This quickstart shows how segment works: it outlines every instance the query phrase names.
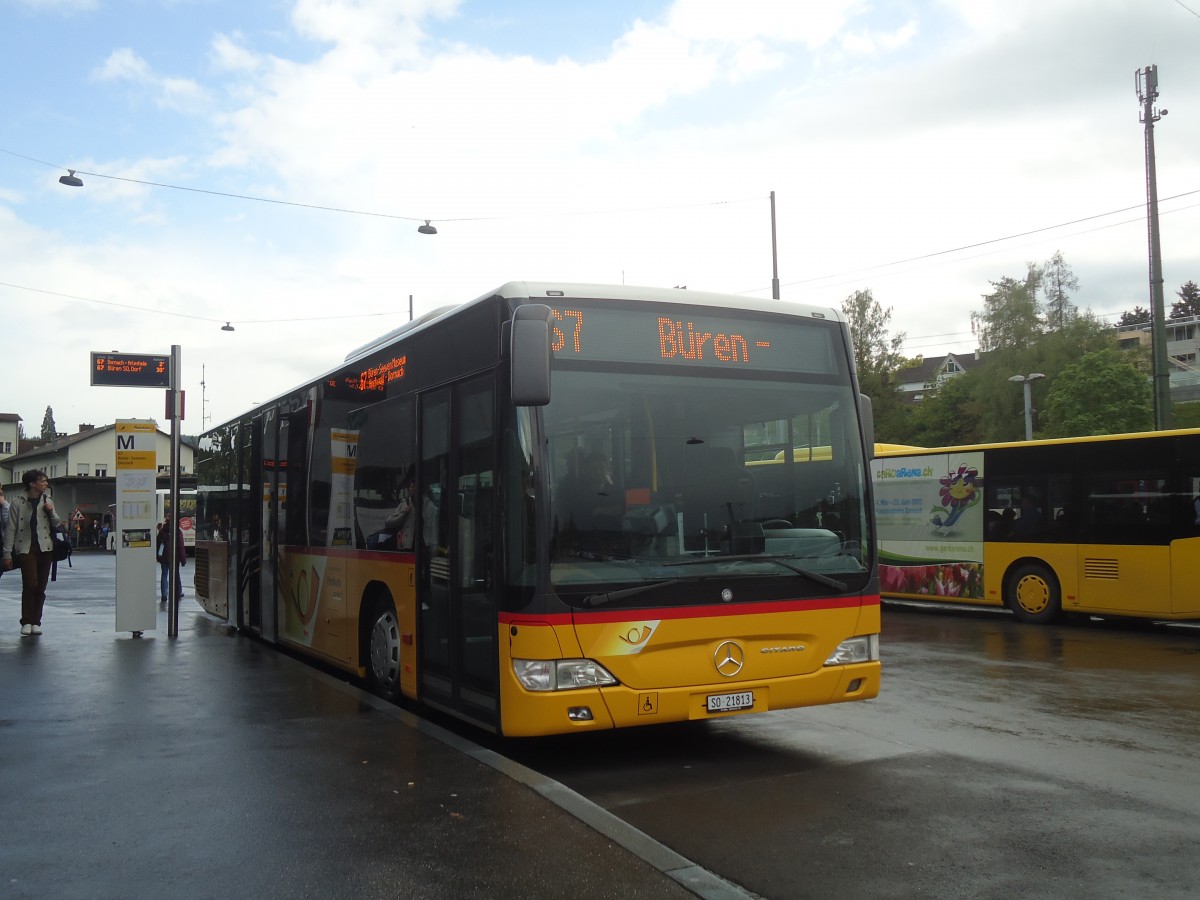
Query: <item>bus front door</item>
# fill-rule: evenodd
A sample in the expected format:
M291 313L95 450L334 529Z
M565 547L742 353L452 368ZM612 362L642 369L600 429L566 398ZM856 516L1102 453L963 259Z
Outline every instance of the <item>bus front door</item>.
M495 486L494 387L489 376L431 393L423 399L421 411L421 530L418 631L421 700L491 728L498 725L497 598L494 572Z

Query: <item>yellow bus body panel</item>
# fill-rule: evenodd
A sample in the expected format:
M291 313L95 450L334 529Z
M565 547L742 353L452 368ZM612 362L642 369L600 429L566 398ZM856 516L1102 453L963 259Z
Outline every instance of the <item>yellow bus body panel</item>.
M1172 600L1171 617L1190 618L1200 617L1200 538L1185 538L1173 542L1171 546L1172 574Z
M281 546L277 577L279 640L362 677L367 673L359 652L363 599L385 591L394 605L401 637L401 693L414 698L417 692L415 570L411 555L365 554L353 559L354 552L304 552Z
M613 687L537 692L525 690L513 674L513 658L551 658L556 647L566 650L562 629L531 620L511 622L500 631L501 730L507 736L525 736L725 717L769 710L869 699L878 695L881 676L880 662L825 667L823 662L846 637L879 633L880 615L877 602L850 607L712 616L664 617L664 610L629 611L626 617L606 617L606 622L580 615L574 627L582 657L598 661L621 682ZM707 712L707 696L752 691L753 708L724 713ZM741 670L727 677L717 672L718 648L729 639L739 644L744 660ZM580 721L569 718L567 710L587 706L593 719ZM543 656L528 655L540 645ZM527 630L542 631L541 635L526 635Z
M985 545L984 579L985 605L1002 605L1004 581L1012 567L1023 560L1040 562L1048 566L1059 580L1064 611L1103 615L1116 615L1168 619L1198 617L1200 611L1200 538L1174 541L1170 547L1153 545L1035 544L990 542ZM972 601L953 598L940 598L966 603Z

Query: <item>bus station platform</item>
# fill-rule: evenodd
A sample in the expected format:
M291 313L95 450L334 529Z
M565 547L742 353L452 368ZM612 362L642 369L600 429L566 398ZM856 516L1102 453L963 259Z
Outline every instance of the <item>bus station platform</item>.
M573 897L747 897L745 892L677 854L556 782L236 631L202 611L191 597L189 568L184 570L178 637L168 638L167 611L160 606L157 629L138 638L115 631L115 556L80 551L49 587L41 636L20 636L20 573L5 572L0 585L0 898L219 898L240 896L304 898Z

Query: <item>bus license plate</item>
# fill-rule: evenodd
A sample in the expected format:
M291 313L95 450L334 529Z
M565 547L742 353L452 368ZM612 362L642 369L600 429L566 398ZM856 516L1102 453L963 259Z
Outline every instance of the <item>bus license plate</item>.
M754 704L754 696L752 691L712 695L707 695L707 712L724 712L752 708Z

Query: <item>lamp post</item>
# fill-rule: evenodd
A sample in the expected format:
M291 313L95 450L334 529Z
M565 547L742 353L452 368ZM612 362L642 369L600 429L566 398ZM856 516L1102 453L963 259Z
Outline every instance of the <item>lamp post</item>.
M1031 389L1031 382L1046 377L1041 373L1032 373L1025 375L1011 375L1008 380L1013 382L1022 383L1024 388L1024 408L1025 430L1025 438L1028 442L1033 439L1033 426L1032 415L1033 411Z

